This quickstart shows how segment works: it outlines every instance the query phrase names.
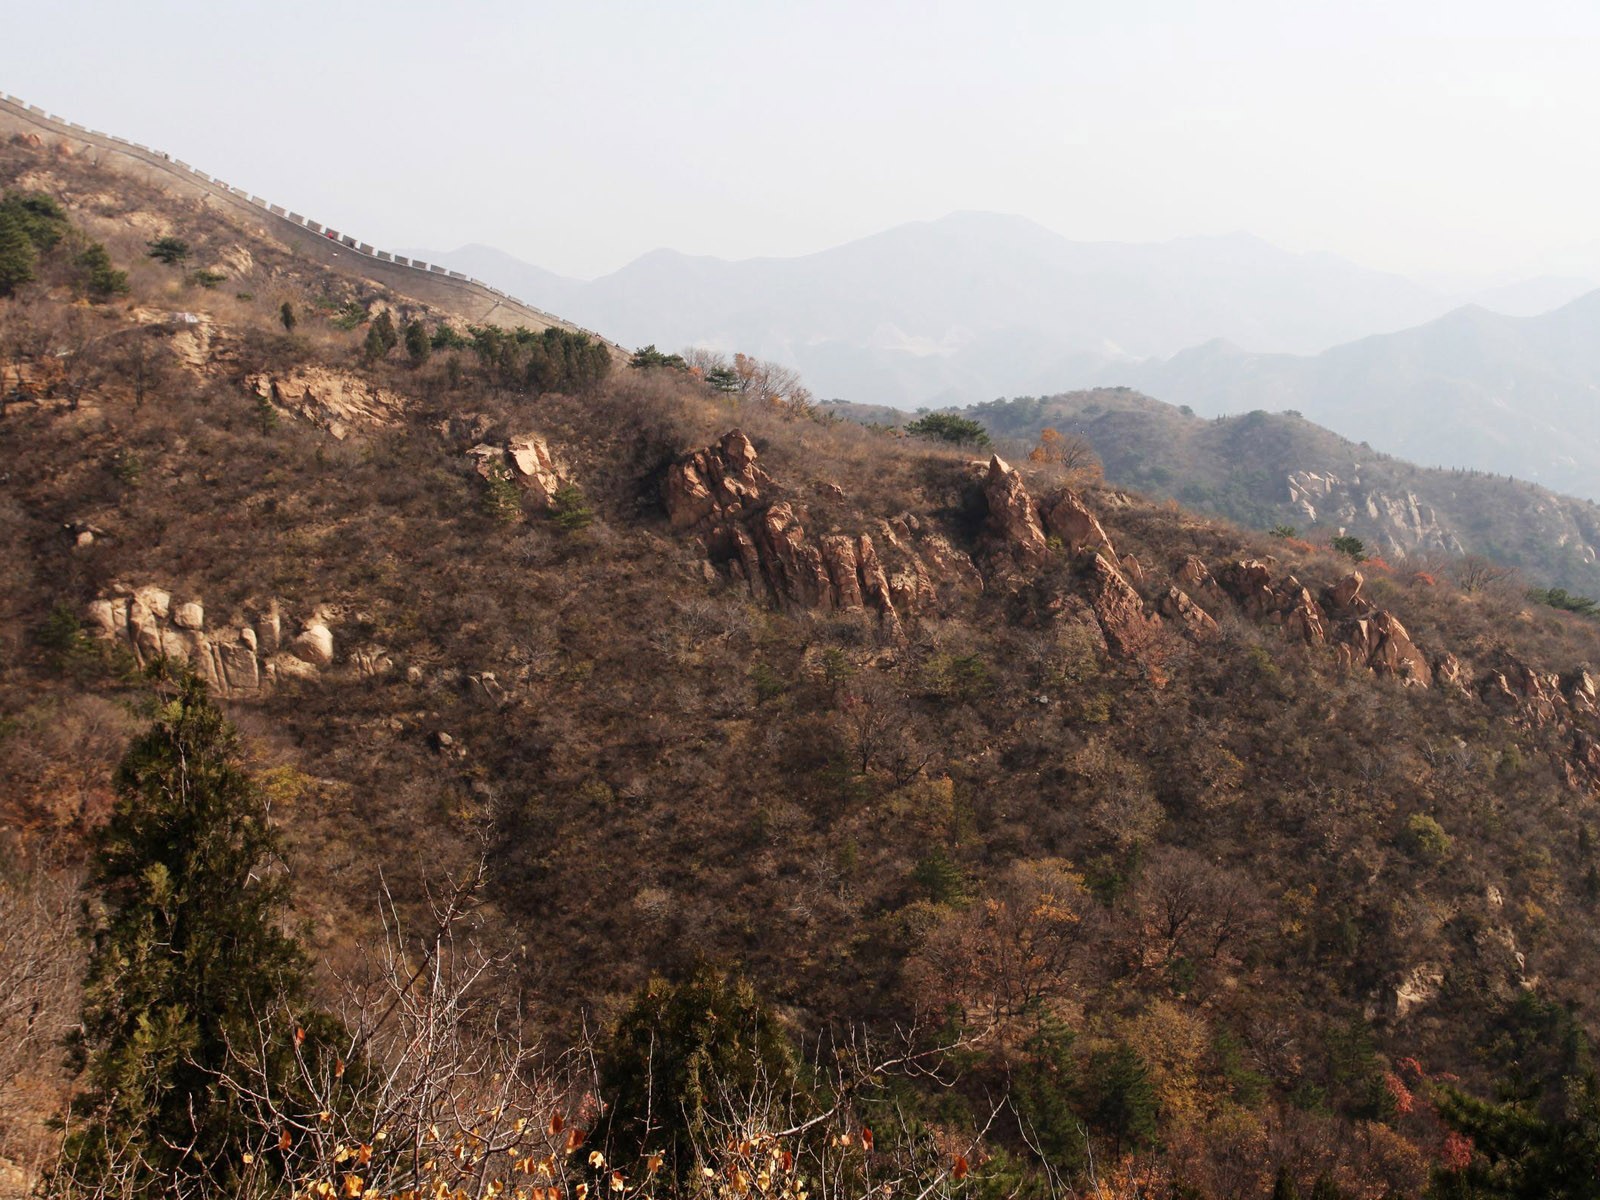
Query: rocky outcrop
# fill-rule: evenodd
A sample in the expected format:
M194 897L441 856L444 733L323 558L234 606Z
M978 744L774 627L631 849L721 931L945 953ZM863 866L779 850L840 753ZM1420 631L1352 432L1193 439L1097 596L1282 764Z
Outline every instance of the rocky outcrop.
M1076 554L1086 549L1101 550L1115 558L1115 552L1111 542L1098 519L1086 506L1079 495L1070 488L1064 487L1052 493L1039 507L1046 513L1045 524L1050 534L1060 538L1070 552Z
M1573 711L1568 698L1563 692L1559 675L1538 671L1508 655L1500 668L1489 671L1479 683L1479 695L1484 701L1507 715L1514 713L1534 725L1546 725Z
M1336 638L1336 648L1340 662L1346 666L1370 669L1379 674L1392 675L1408 685L1428 687L1432 681L1432 672L1425 657L1415 645L1400 620L1388 612L1378 611L1369 616L1350 620L1340 625Z
M1310 591L1291 578L1291 586L1279 592L1287 592L1290 599L1289 607L1282 614L1284 628L1292 636L1308 645L1322 645L1327 639L1327 625L1324 613L1312 598Z
M834 529L817 536L807 529L813 519L799 498L787 495L759 465L757 449L743 433L733 429L714 444L684 456L667 471L661 495L674 530L697 533L707 554L708 571L746 585L751 593L775 605L806 610L876 613L885 632L898 637L905 617L938 610L956 596L982 589L982 579L968 559L911 513L879 523L879 535ZM825 499L838 498L824 488Z
M572 482L571 474L553 457L547 442L542 436L532 432L513 436L504 446L482 441L465 452L473 459L476 472L486 480L498 478L520 482L540 508L550 508L558 491Z
M1393 1019L1402 1020L1415 1010L1436 998L1444 985L1445 973L1442 967L1436 964L1423 964L1413 968L1391 992L1390 1012Z
M1104 635L1108 648L1122 657L1142 661L1149 658L1153 643L1162 623L1158 616L1146 614L1140 596L1112 564L1096 554L1090 565L1088 577L1091 607Z
M986 533L991 544L999 550L1009 551L1023 566L1036 566L1044 561L1048 553L1045 534L1039 520L1037 507L1028 492L1019 472L995 454L989 461L983 483L983 494L987 504Z
M1362 593L1365 580L1360 571L1353 571L1334 584L1324 589L1323 594L1324 601L1334 612L1349 613L1359 613L1367 611L1372 607Z
M280 678L317 679L335 660L331 612L318 608L292 640L283 641L281 608L273 600L251 624L207 628L205 608L195 599L176 604L167 590L148 585L136 588L119 588L87 605L88 626L93 636L125 647L140 667L162 657L187 666L219 695L234 697L257 695ZM368 664L376 674L376 656ZM393 666L385 655L381 662Z
M669 469L663 489L663 499L674 530L690 529L715 516L723 519L736 518L760 496L760 488L772 481L757 464L757 451L742 431L732 430L716 445L695 452Z
M262 373L247 377L246 384L257 396L284 411L324 428L337 439L344 440L354 433L395 426L410 405L406 398L351 373L314 366L302 366L280 373Z
M1270 568L1258 560L1248 559L1228 563L1218 573L1216 577L1220 586L1249 617L1260 620L1276 609L1279 600L1273 590Z
M1158 610L1162 616L1172 621L1191 640L1202 643L1214 641L1220 637L1220 630L1215 620L1178 587L1170 586L1158 601Z
M1454 654L1447 652L1438 657L1433 665L1434 680L1439 687L1453 689L1465 695L1471 695L1471 689L1460 662Z
M505 451L517 478L521 480L541 507L550 507L558 491L570 482L570 475L553 456L546 440L536 433L530 432L510 437Z

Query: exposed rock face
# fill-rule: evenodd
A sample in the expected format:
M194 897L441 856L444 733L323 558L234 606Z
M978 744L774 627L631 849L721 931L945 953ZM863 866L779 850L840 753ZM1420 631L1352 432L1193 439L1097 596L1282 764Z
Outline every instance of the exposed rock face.
M1288 589L1291 599L1291 605L1283 615L1284 627L1290 634L1309 645L1322 645L1327 639L1327 625L1323 612L1313 599L1308 589L1298 586L1298 581L1294 581L1295 586Z
M1220 637L1220 630L1215 620L1179 588L1171 586L1162 596L1158 604L1160 614L1173 621L1188 637L1197 642L1210 642Z
M1470 695L1471 690L1459 661L1454 654L1446 652L1439 657L1434 664L1434 677L1437 684L1442 688L1446 687L1455 689L1466 695Z
M1396 676L1408 685L1429 686L1432 681L1432 673L1423 654L1415 645L1400 620L1384 610L1362 617L1344 623L1339 629L1336 639L1340 661L1345 665L1370 669L1377 673Z
M1332 471L1299 471L1289 474L1286 480L1289 499L1310 524L1322 523L1342 526L1360 522L1362 537L1375 537L1386 552L1403 555L1419 551L1435 551L1453 554L1464 554L1464 548L1453 532L1441 525L1434 510L1409 490L1392 496L1362 485L1358 466L1348 481Z
M264 373L248 377L245 384L258 395L278 407L324 428L336 438L342 440L357 432L396 425L408 406L407 399L351 373L312 366L302 366L281 374Z
M1039 521L1037 509L1019 473L995 454L990 459L984 480L983 489L988 508L987 533L998 546L1008 549L1024 565L1039 565L1047 556L1046 538Z
M1222 589L1234 599L1247 615L1259 620L1276 609L1278 600L1272 588L1271 572L1265 564L1257 560L1239 560L1228 564L1220 571L1217 578Z
M1568 695L1564 694L1559 677L1555 673L1540 672L1513 658L1507 658L1502 669L1490 671L1480 683L1479 692L1482 699L1506 712L1515 711L1534 725L1546 725L1575 709Z
M1046 514L1046 525L1050 533L1060 538L1073 554L1086 549L1101 549L1115 558L1114 547L1097 518L1086 506L1079 495L1070 488L1065 487L1053 492L1040 506Z
M809 515L798 499L782 497L780 488L759 465L757 449L743 433L734 429L713 445L686 455L668 470L661 494L674 530L698 532L708 557L708 570L725 574L773 604L815 611L874 611L891 637L902 633L902 617L932 611L961 593L982 589L982 580L969 560L911 514L880 523L880 541L867 534L834 530L817 537L808 532Z
M715 511L722 517L735 517L759 498L761 487L772 481L757 465L757 451L741 430L731 430L717 445L697 451L669 469L662 495L674 530L690 529L711 517Z
M1445 975L1443 968L1435 964L1423 964L1413 969L1394 989L1392 994L1391 1011L1395 1020L1404 1019L1413 1011L1435 998L1443 986Z
M1324 591L1324 599L1331 609L1340 612L1363 611L1370 606L1362 594L1365 579L1359 571L1352 572Z
M281 613L275 600L255 624L210 630L205 627L205 610L197 600L174 605L169 592L151 585L133 589L118 589L112 596L91 601L86 610L91 635L126 646L141 667L161 656L187 665L220 696L243 697L259 693L277 677L315 679L334 661L334 640L327 613L319 609L282 654Z
M513 436L504 447L481 441L466 452L474 460L476 472L484 479L505 478L522 482L540 508L550 508L557 492L571 482L571 476L553 456L545 439L534 432Z
M1110 649L1125 658L1144 660L1148 655L1154 638L1161 627L1160 617L1146 614L1140 596L1114 567L1102 557L1096 555L1089 567L1089 587L1092 608Z
M1562 691L1574 713L1589 716L1594 716L1600 713L1600 704L1597 704L1597 690L1595 681L1586 668L1581 667L1562 679L1561 683Z
M516 473L525 483L537 502L543 507L550 507L556 493L570 481L568 475L552 455L546 440L538 434L530 432L511 437L507 445L507 455Z

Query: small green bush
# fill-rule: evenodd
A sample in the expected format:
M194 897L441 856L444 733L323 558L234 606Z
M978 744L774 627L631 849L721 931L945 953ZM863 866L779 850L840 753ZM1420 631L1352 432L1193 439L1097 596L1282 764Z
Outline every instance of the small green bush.
M1450 837L1433 817L1422 813L1415 813L1407 820L1406 839L1411 851L1424 861L1438 863L1450 856L1453 842Z

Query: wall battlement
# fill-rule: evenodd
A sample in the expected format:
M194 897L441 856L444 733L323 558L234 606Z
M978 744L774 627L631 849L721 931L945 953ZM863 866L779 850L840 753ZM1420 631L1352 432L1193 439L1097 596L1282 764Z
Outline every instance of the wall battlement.
M301 214L230 185L162 152L117 136L90 129L28 103L17 97L0 91L0 111L8 111L52 133L76 138L132 157L175 174L194 184L250 205L262 213L338 243L342 248L384 264L402 267L433 280L443 279L458 281L534 313L549 325L584 333L626 355L626 349L599 334L536 307L482 281L437 264L431 264L375 249L372 245L307 218Z

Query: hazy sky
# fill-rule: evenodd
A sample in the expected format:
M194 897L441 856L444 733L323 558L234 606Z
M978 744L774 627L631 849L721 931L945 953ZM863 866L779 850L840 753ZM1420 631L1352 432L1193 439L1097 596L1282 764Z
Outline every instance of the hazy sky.
M599 0L508 3L196 3L54 0L8 7L0 50L0 88L77 121L137 140L379 245L448 248L476 240L570 275L602 274L657 246L728 257L805 253L907 221L969 208L1023 214L1073 238L1135 240L1246 230L1295 249L1326 250L1408 274L1515 271L1552 250L1593 242L1600 206L1600 4L1461 0L1451 3L1276 0L986 0L982 3L708 0L679 6Z

